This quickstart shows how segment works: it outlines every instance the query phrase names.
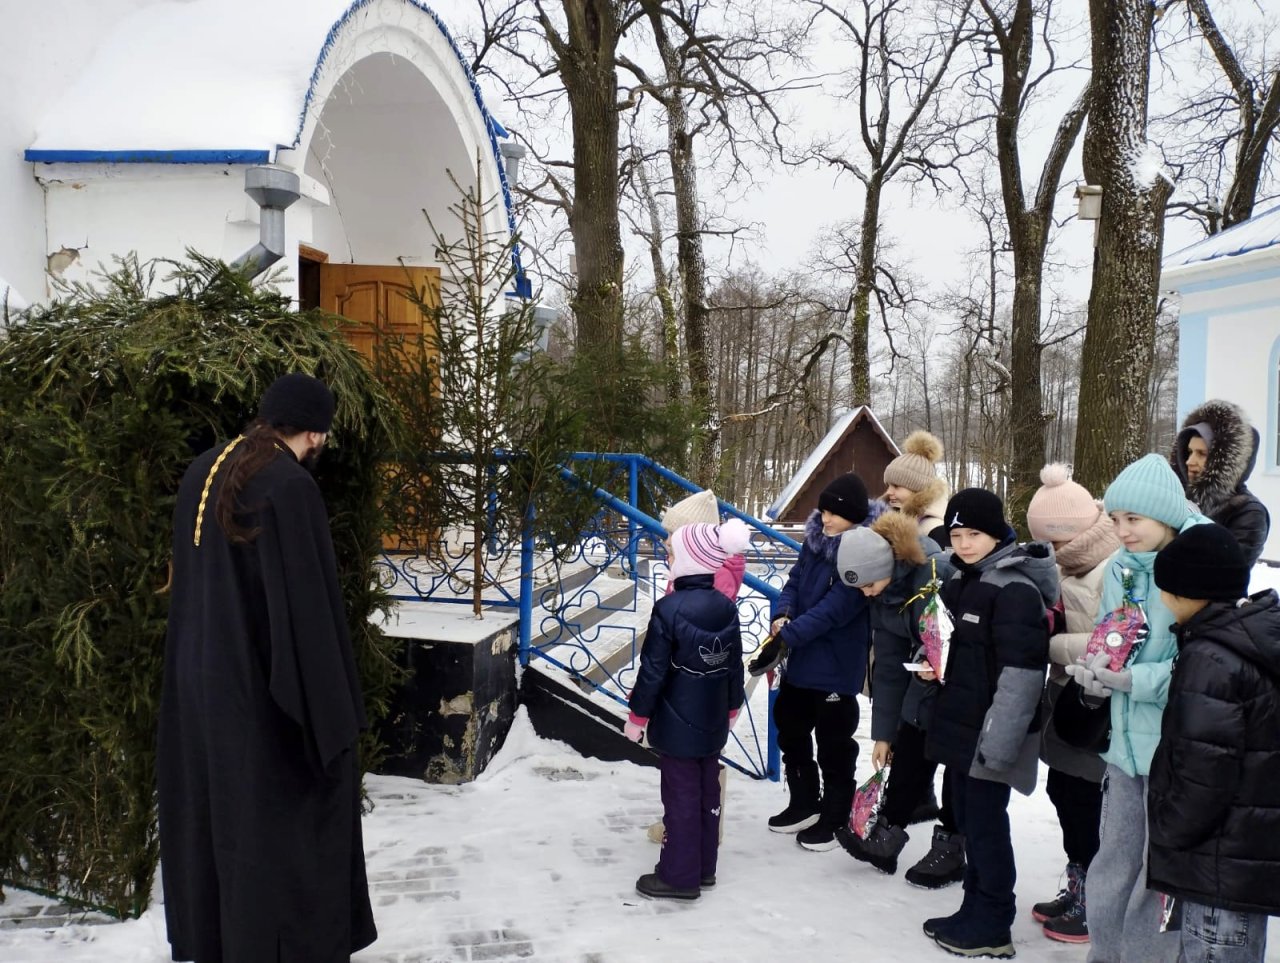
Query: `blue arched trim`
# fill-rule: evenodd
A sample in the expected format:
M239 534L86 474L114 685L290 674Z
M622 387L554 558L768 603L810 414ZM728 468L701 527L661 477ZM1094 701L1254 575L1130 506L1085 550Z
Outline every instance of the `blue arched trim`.
M512 191L507 179L504 161L498 146L498 138L510 136L488 110L481 90L461 50L444 23L436 13L421 0L401 0L428 16L446 40L462 68L484 122L489 142L496 163L510 234L515 237L517 232ZM352 17L375 0L356 0L331 27L319 54L309 82L293 144L295 148L300 144L303 129L323 67L342 30ZM518 240L511 248L517 295L526 298L532 297L532 285L523 268Z
M28 149L23 152L25 161L35 163L142 163L165 164L264 164L270 161L270 152L266 150L249 149L201 150L42 150Z

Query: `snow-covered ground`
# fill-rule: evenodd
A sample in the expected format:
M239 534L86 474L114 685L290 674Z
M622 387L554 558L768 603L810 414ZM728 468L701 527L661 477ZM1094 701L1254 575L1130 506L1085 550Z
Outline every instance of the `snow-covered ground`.
M353 959L358 963L526 959L583 963L824 960L850 957L887 963L949 958L920 933L924 918L953 912L962 897L958 885L939 891L923 891L848 858L840 849L818 855L798 848L791 837L768 833L764 820L786 804L783 787L731 772L717 886L691 905L650 902L634 893L634 878L652 868L659 849L646 839L645 828L660 812L657 770L585 759L564 746L537 738L522 709L505 745L487 771L473 784L443 787L400 778L371 776L367 784L376 808L364 819L367 862L380 939ZM157 901L138 921L41 929L0 922L0 959L10 963L158 963L169 959L161 907ZM1018 864L1018 918L1013 931L1019 959L1026 961L1085 960L1086 948L1048 942L1029 916L1030 905L1057 892L1064 861L1055 816L1042 784L1031 797L1014 796L1010 807ZM930 827L915 826L900 865L908 867L928 849ZM11 915L38 898L7 888L3 916ZM1280 570L1258 567L1252 589L1280 585ZM1267 963L1280 963L1280 926L1273 921ZM867 776L867 711L863 707L859 774Z
M717 886L691 905L651 902L635 895L634 879L651 868L658 852L643 830L659 813L657 770L584 759L565 746L538 739L522 709L505 747L475 783L450 787L391 777L369 777L375 808L365 821L367 860L380 939L354 958L357 963L497 959L611 962L796 961L857 957L872 962L949 958L919 932L922 919L954 911L961 897L959 885L935 892L917 889L848 858L841 850L813 854L765 828L766 817L786 804L782 786L731 773ZM1041 786L1031 797L1014 796L1011 809L1018 863L1018 918L1013 933L1020 960L1085 960L1086 948L1049 942L1029 917L1030 904L1055 894L1064 860L1052 808ZM0 959L13 963L167 961L162 907L157 903L138 921L46 930L0 927ZM929 847L929 827L915 826L902 860L905 869ZM1280 963L1280 926L1273 925L1269 962ZM11 906L35 899L24 893L6 890Z

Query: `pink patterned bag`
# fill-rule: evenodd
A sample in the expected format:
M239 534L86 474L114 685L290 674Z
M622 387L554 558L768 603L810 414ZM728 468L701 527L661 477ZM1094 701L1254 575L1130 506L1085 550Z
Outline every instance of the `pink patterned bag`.
M861 786L856 790L851 811L848 828L860 838L865 838L869 827L879 810L883 797L884 790L889 774L890 766L887 765L877 771Z
M922 588L920 593L905 604L909 605L925 594L929 596L917 622L917 627L925 658L940 683L945 681L944 676L954 624L950 613L941 601L939 593L941 582L936 575L936 561L931 559L933 576Z
M1106 652L1111 659L1108 666L1111 671L1121 671L1134 656L1147 635L1147 621L1138 599L1133 596L1133 572L1128 569L1121 569L1123 596L1120 606L1105 615L1092 632L1088 641L1083 662L1088 663L1098 652Z

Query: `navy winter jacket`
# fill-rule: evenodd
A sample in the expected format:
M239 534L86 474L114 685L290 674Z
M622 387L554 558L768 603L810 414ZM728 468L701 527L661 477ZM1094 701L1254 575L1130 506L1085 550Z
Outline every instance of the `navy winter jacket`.
M792 686L855 696L862 690L867 667L870 630L868 603L860 590L845 585L837 574L834 557L841 539L823 535L820 513L815 511L806 524L806 538L779 598L773 603L772 620L784 615L790 619L777 635L789 649L783 678Z
M1213 602L1175 631L1179 653L1172 672L1159 745L1152 760L1148 788L1149 853L1148 887L1201 904L1244 912L1280 915L1280 599L1269 589L1240 604Z
M739 709L744 701L744 664L737 605L715 588L712 574L677 577L674 591L659 599L653 607L641 655L637 680L630 696L630 709L635 716L649 718L648 737L651 747L672 756L692 758L716 755L723 749L729 735L728 712Z

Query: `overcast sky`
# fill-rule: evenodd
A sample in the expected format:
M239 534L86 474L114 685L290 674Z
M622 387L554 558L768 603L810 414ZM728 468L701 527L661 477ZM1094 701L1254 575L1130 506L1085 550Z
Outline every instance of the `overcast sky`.
M753 165L757 185L716 185L713 171L705 169L701 187L703 204L734 222L759 224L759 230L730 242L710 240L708 246L711 276L720 277L735 263L752 262L771 272L803 267L811 261L816 238L832 224L860 216L863 192L855 178L828 167L787 167L761 159ZM936 293L975 270L967 253L983 243L979 225L965 209L958 191L939 198L931 189L896 186L887 192L881 218L885 236L894 246L893 256ZM852 61L850 48L840 43L830 21L820 20L808 47L808 66L793 68L796 74L822 75L814 89L792 92L782 104L791 121L789 136L794 149L822 136L853 136L854 103L838 95ZM1084 84L1084 70L1063 72L1056 83L1046 85L1042 97L1023 125L1024 176L1028 193L1034 190L1043 158L1062 112ZM1053 236L1053 249L1061 266L1049 280L1051 287L1070 300L1088 300L1093 226L1073 219ZM1089 43L1085 2L1058 0L1055 20L1059 37L1058 62L1087 61ZM1216 0L1212 6L1225 31L1240 21L1256 25L1265 18L1258 0ZM1174 54L1172 71L1153 71L1153 113L1168 108L1180 72L1194 68L1190 58ZM1063 174L1056 216L1060 223L1076 210L1071 190L1082 180L1079 142ZM566 123L542 123L533 135L550 154L566 160L571 156ZM1166 254L1200 238L1200 229L1191 222L1171 218L1166 229ZM518 127L522 118L486 83L495 114ZM1170 13L1167 22L1158 25L1163 45L1180 26L1185 13ZM628 242L629 263L647 272L647 257L634 239ZM802 8L801 0L780 0L776 9ZM990 182L999 189L994 159L988 163ZM650 136L656 145L665 136L655 123ZM1038 47L1032 73L1044 63L1044 52ZM566 237L560 246L563 264L571 248Z

